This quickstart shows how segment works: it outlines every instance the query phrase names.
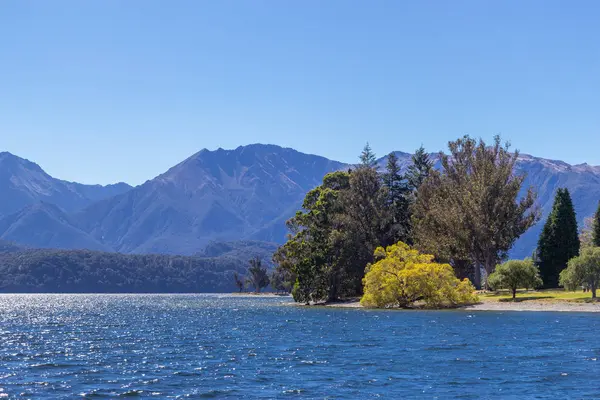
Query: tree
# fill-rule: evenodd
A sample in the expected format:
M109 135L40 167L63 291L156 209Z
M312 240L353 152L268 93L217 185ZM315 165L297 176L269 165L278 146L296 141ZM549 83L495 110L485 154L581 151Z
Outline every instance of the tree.
M248 269L248 283L254 287L256 293L260 293L261 290L269 285L269 277L266 268L262 267L262 262L258 256L250 260L250 266Z
M234 279L236 287L238 288L240 293L243 291L245 285L244 282L244 278L238 274L237 270L235 273L234 271Z
M388 196L387 206L391 212L389 242L380 244L384 246L390 245L399 241L410 242L410 224L409 201L408 197L409 193L409 189L405 180L401 173L401 168L398 163L398 159L395 153L390 153L387 158L386 169L382 176L384 186L387 188Z
M495 290L500 289L511 289L513 301L516 297L517 288L536 288L543 285L538 269L530 258L523 260L510 260L496 267L495 271L488 276L488 285Z
M270 279L270 283L272 288L277 292L282 292L287 293L291 292L295 279L290 271L285 269L278 266L272 273Z
M573 258L568 262L567 268L561 271L559 283L569 290L574 290L583 285L587 285L592 293L592 300L597 298L596 292L600 281L600 247L588 247L581 250L581 255Z
M433 167L433 163L430 159L423 146L422 146L411 156L412 163L407 170L406 177L408 183L408 187L411 191L416 192L429 175Z
M476 287L481 286L481 267L489 276L493 271L500 260L504 258L518 237L530 228L539 219L539 212L535 205L536 196L531 187L521 196L521 190L525 176L514 174L515 166L519 152L510 153L510 144L502 145L500 137L496 136L493 144L489 146L482 140L477 141L468 136L449 143L450 155L440 153L442 171L438 173L431 172L430 177L423 182L417 193L413 222L417 247L433 248L433 243L439 243L443 258L462 262L468 259L473 267L473 280Z
M374 152L372 150L368 142L367 142L360 156L360 167L373 168L375 168L377 163L376 156Z
M325 176L321 185L307 193L300 211L286 223L291 232L287 242L277 250L273 258L278 267L287 270L295 280L292 292L295 301L307 303L336 299L339 294L341 277L343 273L343 268L339 261L339 249L334 244L337 236L338 216L341 212L342 208L341 194L350 187L350 173L339 171Z
M364 280L364 294L360 303L368 307L388 308L393 307L408 307L419 301L424 302L427 307L439 307L473 303L477 301L472 284L467 280L460 281L456 278L450 265L433 262L434 256L420 253L404 243L400 242L385 249L381 247L376 249L375 256L376 262L368 267Z
M349 188L340 193L341 208L336 219L338 225L333 238L333 243L337 259L342 272L344 293L348 297L362 294L362 279L365 273L365 268L368 263L372 262L374 250L383 243L389 243L390 239L394 234L390 229L392 214L388 204L388 192L386 187L382 185L382 181L374 168L359 168L350 173Z
M598 207L598 208L594 216L592 241L594 246L599 247L600 247L600 201Z
M566 267L569 260L579 254L580 246L576 217L571 198L568 190L561 188L556 193L552 210L544 226L538 242L538 258L540 273L546 288L553 288L558 287L560 272Z

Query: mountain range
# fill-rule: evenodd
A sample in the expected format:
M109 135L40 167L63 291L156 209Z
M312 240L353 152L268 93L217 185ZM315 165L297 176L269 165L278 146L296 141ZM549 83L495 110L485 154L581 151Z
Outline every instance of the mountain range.
M86 185L59 180L48 175L37 164L5 152L0 154L0 239L40 248L85 249L126 253L158 253L191 255L222 248L216 242L244 241L282 243L286 234L285 221L299 209L306 193L319 184L326 173L351 167L344 163L272 145L253 144L230 150L200 151L158 176L136 187L121 183L106 186ZM576 165L521 154L517 167L518 172L527 174L525 186L533 185L538 193L538 202L545 217L550 211L555 191L560 187L567 187L571 192L580 224L595 211L600 197L600 167ZM512 255L518 257L528 256L534 250L543 220L515 243ZM410 153L396 152L401 164L406 168L410 163Z

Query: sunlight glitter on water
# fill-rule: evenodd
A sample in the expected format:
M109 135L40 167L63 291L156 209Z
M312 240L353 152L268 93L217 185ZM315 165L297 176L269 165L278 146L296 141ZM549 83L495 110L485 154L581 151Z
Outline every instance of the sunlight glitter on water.
M600 397L600 385L590 385L600 373L600 345L596 333L600 327L600 316L586 314L466 312L460 311L428 312L394 312L282 306L290 300L279 298L245 298L227 295L0 295L0 397L51 398L134 396L164 398L192 397L235 398L368 398L372 397L481 398L577 398Z

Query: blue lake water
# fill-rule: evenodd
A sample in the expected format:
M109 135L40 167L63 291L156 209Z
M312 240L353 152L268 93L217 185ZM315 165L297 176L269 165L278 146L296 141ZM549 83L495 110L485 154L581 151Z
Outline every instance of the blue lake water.
M243 298L213 295L0 295L0 398L52 398L137 396L144 398L328 398L333 399L400 398L496 398L500 399L553 398L600 399L600 314L444 311L440 312L382 311L298 307L285 305L290 300L278 298Z

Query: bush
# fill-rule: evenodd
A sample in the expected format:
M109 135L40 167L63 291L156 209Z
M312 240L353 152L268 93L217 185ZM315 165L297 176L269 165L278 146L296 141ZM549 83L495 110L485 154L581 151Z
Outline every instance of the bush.
M512 298L516 299L516 292L518 288L536 288L542 286L543 282L539 275L539 271L530 258L523 260L510 260L496 267L495 271L488 278L487 282L489 287L494 290L501 289L510 289L512 293Z
M582 250L581 255L570 260L567 268L562 271L560 275L560 284L568 290L575 290L579 287L584 285L590 288L592 294L592 298L596 300L596 292L600 278L600 247L587 247Z
M474 286L466 279L462 281L456 278L451 265L435 263L432 255L422 254L403 243L399 242L384 249L380 247L375 250L375 258L377 262L367 267L365 276L363 280L364 288L364 294L361 300L361 304L367 307L387 308L394 307L408 307L419 301L424 302L427 307L436 308L475 303L478 299L474 292Z

